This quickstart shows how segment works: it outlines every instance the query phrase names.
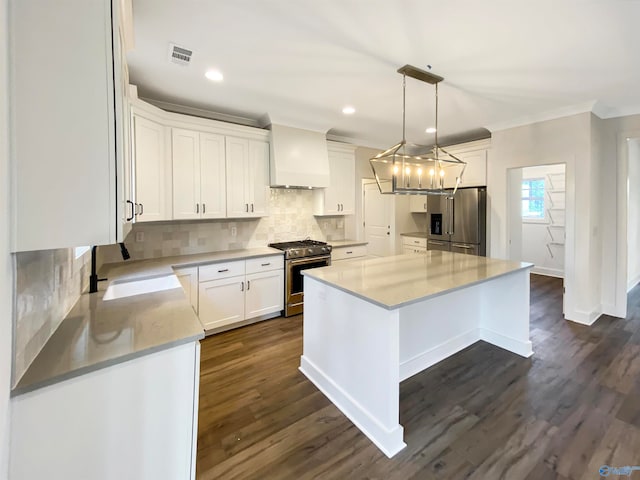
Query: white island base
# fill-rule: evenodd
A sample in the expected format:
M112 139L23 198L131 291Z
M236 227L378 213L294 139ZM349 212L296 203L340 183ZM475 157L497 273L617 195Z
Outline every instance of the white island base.
M309 270L305 274L305 303L303 352L300 369L363 433L390 458L406 446L403 440L403 428L399 421L399 386L400 382L454 354L480 339L525 357L533 355L529 334L529 268L523 263L521 268L484 280L476 280L470 285L452 289L395 307L383 306L368 298L361 292L354 292L331 283L331 275L323 275L322 271L333 267ZM329 272L342 279L348 276L343 272ZM368 285L360 277L360 285L364 291ZM359 276L367 269L363 265Z

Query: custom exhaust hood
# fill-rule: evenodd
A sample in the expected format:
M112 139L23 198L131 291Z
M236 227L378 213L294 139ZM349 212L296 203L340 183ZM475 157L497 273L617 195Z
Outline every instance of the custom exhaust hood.
M325 133L306 130L286 126L271 124L270 187L275 188L325 188L329 186L329 164L326 137Z

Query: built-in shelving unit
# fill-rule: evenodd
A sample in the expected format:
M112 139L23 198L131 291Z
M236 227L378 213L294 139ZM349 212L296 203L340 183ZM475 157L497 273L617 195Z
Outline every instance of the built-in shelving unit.
M565 173L564 172L550 172L545 175L545 183L546 187L545 192L548 204L546 211L549 222L547 226L547 238L546 247L551 259L564 258L565 232Z

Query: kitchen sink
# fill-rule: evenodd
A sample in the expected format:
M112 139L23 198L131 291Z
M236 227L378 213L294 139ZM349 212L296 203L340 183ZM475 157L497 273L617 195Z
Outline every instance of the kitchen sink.
M176 275L166 275L164 276L147 278L134 280L122 281L121 282L115 281L110 284L105 293L102 300L111 300L149 293L167 290L182 287Z

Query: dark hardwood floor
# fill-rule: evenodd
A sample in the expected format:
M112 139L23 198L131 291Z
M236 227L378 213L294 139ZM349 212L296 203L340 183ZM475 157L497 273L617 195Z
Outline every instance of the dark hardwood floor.
M212 336L202 342L202 348L197 479L491 479L597 479L600 465L617 466L640 465L640 287L630 293L628 319L603 316L590 328L562 320L562 281L557 279L531 275L531 333L535 354L528 360L481 341L401 384L400 417L408 447L389 460L297 370L302 349L302 317L280 318Z

